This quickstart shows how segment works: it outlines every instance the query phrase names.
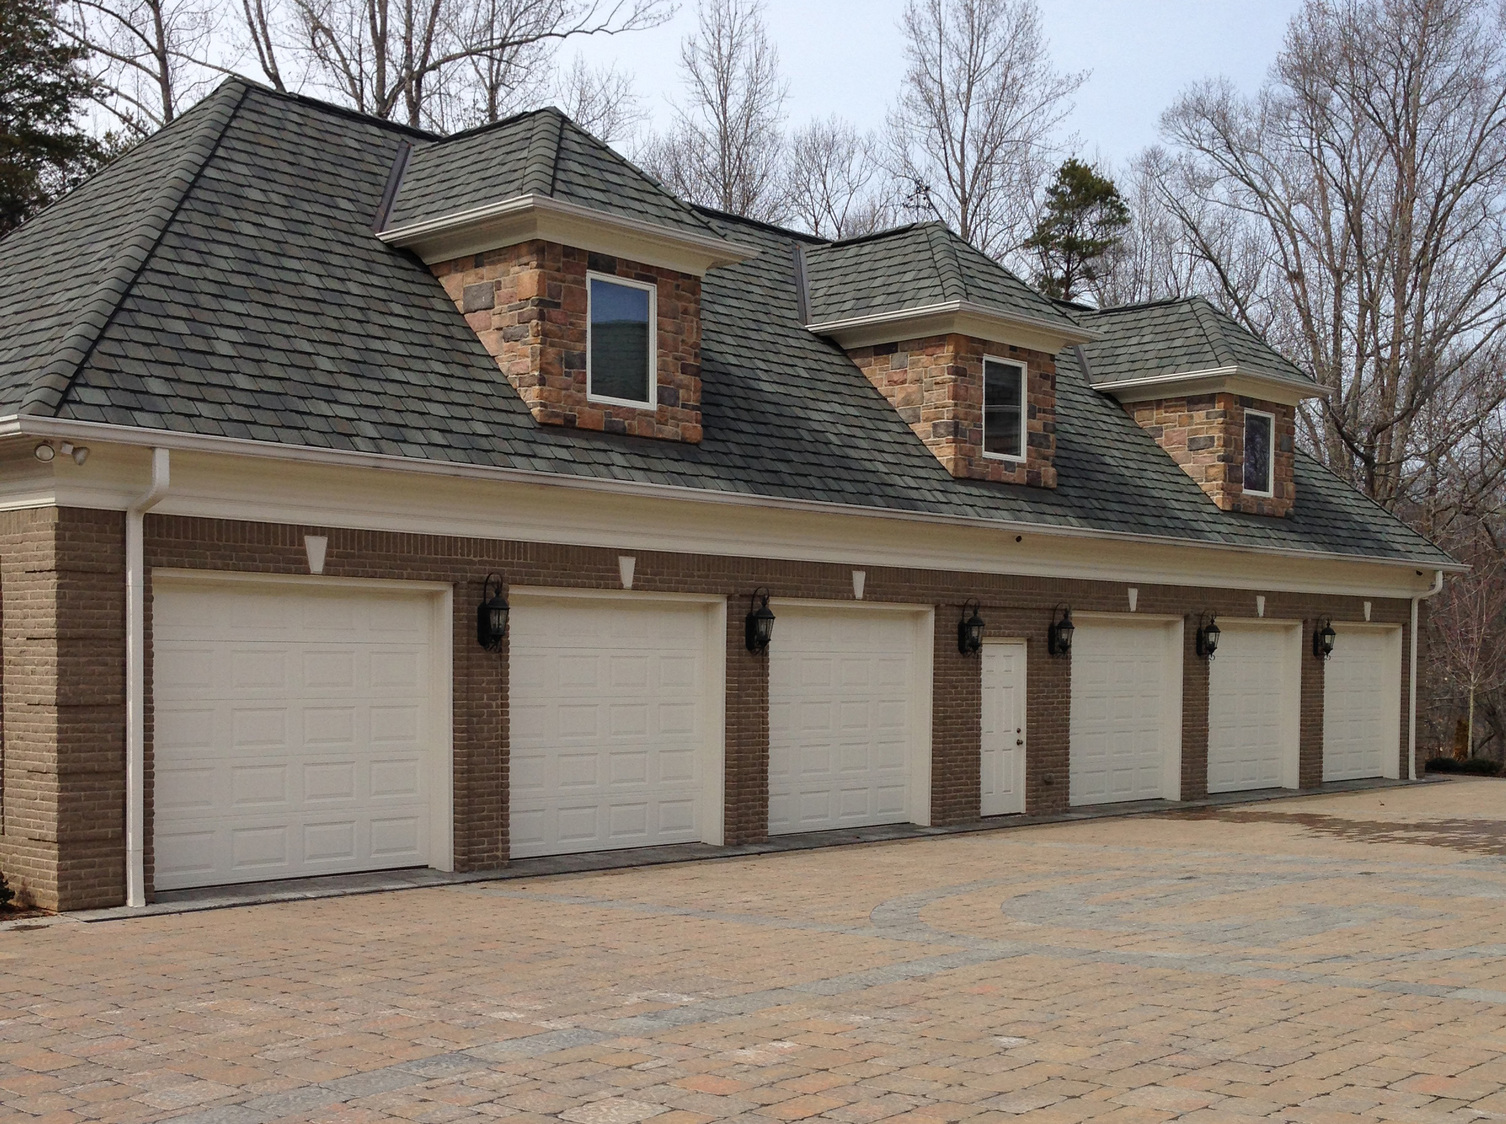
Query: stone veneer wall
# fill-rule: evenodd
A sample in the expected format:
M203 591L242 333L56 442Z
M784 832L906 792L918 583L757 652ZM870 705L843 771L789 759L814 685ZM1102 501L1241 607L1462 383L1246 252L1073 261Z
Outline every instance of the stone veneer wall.
M953 334L853 349L847 354L887 398L952 476L1052 488L1056 487L1055 448L1056 370L1053 357L1044 353ZM983 363L985 355L1026 364L1026 460L1022 463L983 456Z
M1291 407L1227 393L1219 393L1126 404L1126 409L1141 427L1146 429L1222 510L1273 516L1285 516L1294 504L1295 409ZM1244 415L1247 408L1268 412L1275 416L1275 452L1272 497L1246 495L1243 488Z
M434 265L433 271L492 357L540 423L694 443L701 441L701 285L698 277L538 240ZM657 288L657 404L653 409L590 401L587 394L587 270L652 284Z

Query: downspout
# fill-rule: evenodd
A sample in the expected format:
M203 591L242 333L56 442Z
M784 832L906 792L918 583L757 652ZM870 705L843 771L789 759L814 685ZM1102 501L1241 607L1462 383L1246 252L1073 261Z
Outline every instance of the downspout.
M1409 703L1409 780L1418 780L1417 767L1417 690L1419 602L1437 595L1441 591L1445 573L1439 569L1435 574L1433 585L1428 591L1411 599L1410 628Z
M144 850L145 824L145 714L144 515L165 497L170 483L170 451L164 447L152 449L152 480L150 488L126 510L126 650L127 666L126 699L126 905L132 907L145 906Z

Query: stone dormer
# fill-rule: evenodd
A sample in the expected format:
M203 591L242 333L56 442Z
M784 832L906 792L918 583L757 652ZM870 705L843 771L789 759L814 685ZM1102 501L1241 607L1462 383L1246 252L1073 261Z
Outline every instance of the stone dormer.
M1056 352L1095 336L943 225L933 222L810 249L801 254L808 330L834 340L885 396L952 476L1050 488L1056 485Z
M1324 392L1309 376L1201 297L1100 311L1089 322L1102 333L1101 339L1082 348L1083 365L1091 385L1119 400L1133 419L1159 443L1221 510L1284 517L1296 502L1294 477L1296 405Z
M722 239L704 219L556 110L546 109L413 149L394 167L378 237L414 252L426 263L539 423L694 443L701 441L701 279L709 269L744 259L752 252Z

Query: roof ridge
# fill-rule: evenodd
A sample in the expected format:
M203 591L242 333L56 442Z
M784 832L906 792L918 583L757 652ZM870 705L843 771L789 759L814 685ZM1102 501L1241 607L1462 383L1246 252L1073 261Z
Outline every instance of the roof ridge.
M148 201L135 228L121 241L117 257L83 305L77 320L61 342L54 357L38 372L16 412L23 414L55 414L100 337L155 250L210 159L252 87L250 83L231 81L224 83L179 120L187 120L197 113L203 118L194 124L192 138L174 165L165 172L158 193Z
M1214 315L1211 303L1201 296L1194 296L1187 301L1194 316L1218 362L1224 366L1238 366L1238 358L1224 336L1223 328Z
M963 277L960 258L953 243L950 230L942 224L928 224L925 230L927 240L942 288L942 294L945 300L969 300L969 293Z
M562 114L540 111L535 117L529 144L524 156L525 168L522 184L523 194L536 194L553 196L555 190L562 131Z

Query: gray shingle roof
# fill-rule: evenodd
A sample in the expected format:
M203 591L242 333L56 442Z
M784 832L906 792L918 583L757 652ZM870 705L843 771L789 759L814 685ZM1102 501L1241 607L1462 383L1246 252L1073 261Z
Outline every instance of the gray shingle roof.
M389 230L458 213L524 195L539 195L703 236L712 234L701 215L665 190L620 155L579 128L558 109L546 108L442 140L419 143L410 156L385 226Z
M927 223L809 249L806 257L811 323L819 324L964 300L988 306L1015 317L1072 327L1075 321L992 259L978 251L940 223Z
M1445 562L1446 556L1315 463L1298 457L1296 510L1281 520L1222 513L1112 399L1091 388L1070 351L1059 357L1058 488L1049 490L952 479L847 356L801 324L793 263L797 235L711 213L695 214L712 232L760 250L755 258L708 273L703 285L703 443L688 445L537 425L430 272L411 255L384 245L371 230L396 153L412 132L233 80L176 124L0 243L0 416L24 409L68 419L749 495L832 502L870 509L1169 537L1198 543Z
M1078 318L1101 333L1101 338L1083 346L1093 384L1101 386L1134 378L1193 372L1237 366L1245 372L1312 384L1310 376L1203 298L1195 297L1114 308L1081 314Z

